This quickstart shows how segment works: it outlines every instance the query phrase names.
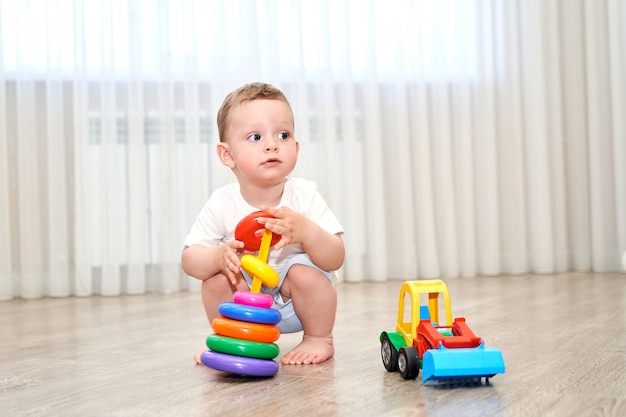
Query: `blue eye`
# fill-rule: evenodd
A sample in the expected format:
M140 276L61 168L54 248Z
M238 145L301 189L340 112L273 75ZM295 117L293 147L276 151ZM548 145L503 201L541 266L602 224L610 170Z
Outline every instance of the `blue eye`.
M289 133L285 132L283 132L279 134L278 137L281 140L285 140L289 139Z
M248 137L247 139L251 141L260 141L261 139L261 135L257 134L253 134L249 136Z

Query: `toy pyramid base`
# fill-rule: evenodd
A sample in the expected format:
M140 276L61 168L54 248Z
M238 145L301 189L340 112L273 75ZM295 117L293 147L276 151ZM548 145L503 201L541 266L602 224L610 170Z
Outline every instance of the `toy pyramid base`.
M220 353L208 350L201 353L200 359L203 364L210 368L221 371L245 376L264 377L270 377L275 375L279 369L279 364L273 360L244 357Z

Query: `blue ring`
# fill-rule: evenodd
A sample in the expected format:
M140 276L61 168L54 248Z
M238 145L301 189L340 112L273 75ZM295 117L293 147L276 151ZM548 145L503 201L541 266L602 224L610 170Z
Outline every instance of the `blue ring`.
M275 375L279 368L278 363L273 360L260 359L236 356L211 351L208 350L201 353L201 362L208 367L220 371L246 376L267 377Z
M281 315L279 311L269 308L263 308L239 304L232 302L223 302L218 306L218 311L223 317L234 320L253 323L273 325L281 321Z

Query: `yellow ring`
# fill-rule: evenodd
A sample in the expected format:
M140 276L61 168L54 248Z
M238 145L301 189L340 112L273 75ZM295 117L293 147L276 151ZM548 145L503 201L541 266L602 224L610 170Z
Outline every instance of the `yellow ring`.
M280 278L276 271L267 264L250 254L244 254L240 259L243 269L253 277L259 278L267 287L274 287L279 284Z

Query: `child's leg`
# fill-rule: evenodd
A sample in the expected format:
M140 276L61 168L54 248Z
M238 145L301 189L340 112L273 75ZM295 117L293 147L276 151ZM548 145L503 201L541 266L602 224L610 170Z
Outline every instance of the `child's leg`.
M285 299L291 298L294 310L302 324L304 334L302 342L291 351L286 354L281 360L283 364L310 364L320 363L329 359L334 355L332 332L335 320L337 304L337 294L332 282L318 270L307 265L295 264L289 269L281 289L281 293Z
M233 295L236 290L248 290L247 284L243 278L241 278L235 287L225 275L219 274L203 281L202 282L202 299L207 317L210 323L219 315L218 310L219 305L223 302L233 301Z
M203 303L207 318L210 323L219 316L218 309L219 305L223 302L227 302L232 301L234 292L238 290L248 290L247 284L243 278L238 282L237 286L233 285L225 275L219 274L203 281L201 291ZM200 355L206 348L199 352L195 356L196 363L200 363Z

